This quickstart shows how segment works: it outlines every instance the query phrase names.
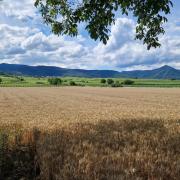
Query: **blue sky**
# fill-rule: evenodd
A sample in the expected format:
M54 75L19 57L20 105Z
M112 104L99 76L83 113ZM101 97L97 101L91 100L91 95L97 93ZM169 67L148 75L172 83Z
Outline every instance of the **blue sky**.
M43 24L41 17L37 10L33 5L33 0L18 0L14 1L10 0L5 0L0 3L0 37L1 41L0 46L0 63L8 63L34 65L50 65L71 68L98 69L128 70L139 69L151 69L159 67L163 65L169 65L174 67L180 69L180 0L174 0L174 7L171 14L168 16L169 21L165 26L166 33L161 39L162 47L157 49L153 49L149 51L146 50L146 46L142 46L142 42L134 40L135 21L130 17L118 17L114 26L111 27L110 39L106 46L99 42L92 41L83 29L83 25L80 26L80 33L77 38L72 38L64 36L56 36L51 33L49 27Z

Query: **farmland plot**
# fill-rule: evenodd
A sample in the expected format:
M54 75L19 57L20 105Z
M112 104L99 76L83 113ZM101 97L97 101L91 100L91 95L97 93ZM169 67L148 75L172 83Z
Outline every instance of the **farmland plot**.
M37 88L0 88L0 144L1 152L0 177L18 179L22 178L59 179L162 179L178 179L180 176L180 90L175 88L174 89L156 88L95 88L85 87Z

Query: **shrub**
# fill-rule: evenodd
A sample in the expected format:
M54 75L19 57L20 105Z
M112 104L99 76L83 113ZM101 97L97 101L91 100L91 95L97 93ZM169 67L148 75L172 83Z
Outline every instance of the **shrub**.
M111 84L111 87L123 87L122 84L119 83L119 81L115 81L117 82Z
M43 82L36 82L36 84L42 85L46 83Z
M107 79L107 83L110 85L114 83L113 79Z
M75 85L79 86L84 87L85 87L85 84L79 84L81 83Z
M0 85L2 83L2 79L0 77Z
M101 83L105 84L106 83L106 79L101 79Z
M62 84L62 80L59 78L49 78L48 80L49 84L54 85L61 85Z
M22 77L16 77L18 81L24 81L24 78Z
M70 81L69 85L70 83L70 86L76 86L76 83L74 81Z
M134 84L134 81L133 80L126 80L122 83L126 85L130 85Z
M24 77L23 79L21 76L20 81L24 81Z

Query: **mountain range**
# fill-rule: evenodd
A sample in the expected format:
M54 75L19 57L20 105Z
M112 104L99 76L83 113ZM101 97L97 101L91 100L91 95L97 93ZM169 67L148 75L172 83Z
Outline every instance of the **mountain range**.
M70 69L52 66L32 66L16 64L7 64L4 63L0 64L0 73L10 74L22 76L46 77L48 76L48 77L52 76L53 77L58 76L65 77L63 76L79 77L100 78L113 78L117 77L132 78L156 79L180 79L180 70L171 67L166 65L156 69L152 70L144 70L124 71L120 72L111 70L94 70L74 69Z

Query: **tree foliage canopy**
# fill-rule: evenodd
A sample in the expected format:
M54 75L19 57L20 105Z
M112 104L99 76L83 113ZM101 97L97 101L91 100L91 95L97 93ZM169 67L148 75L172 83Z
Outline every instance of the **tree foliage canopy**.
M158 36L165 33L163 26L163 23L167 22L167 18L166 15L170 13L171 8L173 5L171 0L36 0L35 6L39 8L43 18L47 24L51 25L53 33L60 35L66 34L72 36L78 35L78 23L85 22L86 26L85 28L88 32L91 38L95 40L99 39L101 41L106 44L109 38L110 27L115 21L117 12L128 15L131 12L135 16L137 20L136 33L136 39L142 40L145 45L146 43L148 50L152 47L159 47L160 45Z

